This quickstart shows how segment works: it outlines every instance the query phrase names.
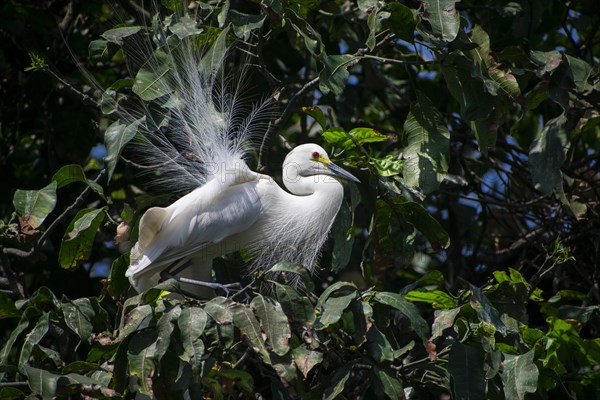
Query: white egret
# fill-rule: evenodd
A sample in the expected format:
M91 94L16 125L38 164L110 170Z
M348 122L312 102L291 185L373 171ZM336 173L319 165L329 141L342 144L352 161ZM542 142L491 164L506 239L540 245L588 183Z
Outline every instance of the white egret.
M255 249L259 255L254 266L270 266L272 262L285 261L297 262L312 268L343 200L343 187L336 177L357 181L355 177L332 163L323 148L315 144L304 144L293 149L287 156L283 165L283 182L290 193L286 192L269 176L252 172L242 163L240 169L222 177L215 177L202 186L165 208L150 208L140 220L139 240L132 253L130 267L126 273L136 290L142 291L156 284L162 271L177 261L180 266L191 260L191 265L182 271L180 276L198 281L211 281L212 258L245 248ZM200 288L192 291L202 296L210 296L210 290Z
M154 41L127 43L139 67L132 90L137 97L136 107L130 107L117 102L116 112L121 123L138 131L138 136L131 146L141 157L141 163L153 166L155 182L165 191L188 193L167 207L154 207L147 210L140 220L138 241L131 250L130 265L126 274L136 290L143 291L158 283L164 270L175 271L179 277L205 282L211 282L212 261L216 257L246 248L256 255L251 268L265 268L281 261L294 262L312 270L343 199L343 186L339 179L358 181L355 177L332 163L324 149L316 144L305 144L292 149L283 163L282 180L289 193L282 189L271 177L251 171L244 160L249 152L249 144L262 130L269 104L265 102L248 110L239 99L238 90L228 91L221 72L224 58L227 29L210 49L200 56L192 34L200 30L174 28L179 21L177 16L172 16L152 27L159 30L144 36ZM188 285L185 289L201 296L211 296L210 288L193 288ZM181 21L189 27L189 18L182 16Z

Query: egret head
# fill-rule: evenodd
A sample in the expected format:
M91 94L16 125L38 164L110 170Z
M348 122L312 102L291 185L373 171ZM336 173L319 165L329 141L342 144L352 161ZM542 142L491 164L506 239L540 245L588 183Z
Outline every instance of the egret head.
M310 143L295 147L287 156L283 164L283 180L285 185L292 193L299 194L309 194L314 192L314 184L333 182L329 177L359 182L359 180L351 174L333 163L326 152L321 146Z

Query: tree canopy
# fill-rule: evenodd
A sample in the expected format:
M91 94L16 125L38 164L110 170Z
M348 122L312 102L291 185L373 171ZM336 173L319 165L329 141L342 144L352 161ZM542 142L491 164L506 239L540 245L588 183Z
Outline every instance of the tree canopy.
M0 399L84 397L89 398L319 398L496 399L599 398L600 388L600 154L600 18L594 0L573 1L333 0L193 1L165 0L153 6L132 0L38 2L7 0L0 7L0 165L4 174L0 184ZM130 60L138 36L147 35L157 51L160 40L193 40L200 51L228 53L224 68L230 75L245 74L249 102L274 98L274 115L249 165L278 179L288 147L311 141L323 145L332 157L362 181L351 185L322 254L319 271L311 277L302 266L278 262L267 270L302 280L301 288L265 273L247 274L243 269L250 255L243 251L214 260L214 278L221 283L241 282L244 289L205 300L167 296L179 289L172 279L138 295L124 276L140 217L149 206L170 204L178 196L147 184L150 171L136 161L132 142L138 127L116 121L114 108L136 98L149 101L156 76ZM151 37L158 23L165 27L168 38Z

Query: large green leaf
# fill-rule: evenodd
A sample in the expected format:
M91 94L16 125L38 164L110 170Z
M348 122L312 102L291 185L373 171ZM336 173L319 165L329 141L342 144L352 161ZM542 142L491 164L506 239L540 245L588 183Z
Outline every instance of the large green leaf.
M355 59L349 55L332 55L330 56L326 55L321 58L323 64L323 68L319 73L319 80L320 90L324 93L329 93L330 90L336 95L341 94L347 83L349 75L347 68Z
M396 2L387 4L388 9L392 15L384 22L384 26L388 26L395 35L400 39L410 42L414 42L414 32L416 25L416 10L410 8L398 2Z
M41 339L45 336L48 331L49 327L49 313L44 313L37 322L33 329L25 336L21 349L19 359L17 365L19 369L23 368L27 363L28 361L34 346L39 343Z
M154 358L156 350L157 332L153 330L143 330L134 335L129 343L127 357L130 375L137 378L137 384L139 393L151 396L152 394L151 378L156 366Z
M241 304L237 304L233 309L233 323L248 340L249 345L260 355L264 362L271 364L269 353L268 353L262 333L260 329L260 325L256 317L252 311L248 306Z
M280 356L285 355L289 350L289 341L291 334L288 320L280 304L271 298L266 298L260 294L253 299L251 304L255 307L257 315L267 336L267 342L270 343L274 353Z
M172 60L168 53L161 50L157 50L144 65L140 68L135 77L134 83L132 87L133 92L139 96L143 100L150 101L171 93L174 89L172 82L174 72L171 70L176 67L172 64Z
M532 178L535 188L543 194L549 194L562 185L562 178L561 167L565 160L566 155L567 141L565 126L567 119L565 114L561 114L560 116L549 121L545 125L543 129L531 145L529 153L529 165L531 169Z
M376 366L374 366L373 371L373 375L380 385L378 385L389 399L401 399L405 398L404 390L399 378L398 378L393 370L385 368L379 368Z
M95 313L89 298L81 298L71 301L63 300L62 307L65 322L72 331L77 334L81 341L90 343L91 338L91 334L93 330L92 319L93 321Z
M199 372L202 364L202 357L205 351L205 347L201 337L208 321L208 315L201 307L189 307L183 309L178 320L178 325L184 352L180 356L181 359L191 364L195 376L199 376Z
M507 400L524 400L526 393L534 393L537 391L539 372L537 367L534 362L535 348L526 353L521 355L505 354L504 367L502 374L502 380L504 384L504 393Z
M367 333L367 341L366 345L367 351L370 357L380 364L386 361L390 361L390 362L394 360L394 351L390 343L384 334L380 331L374 326L372 326Z
M133 26L129 27L121 27L108 30L104 32L101 36L108 41L118 45L122 47L124 39L139 32L144 27L138 26Z
M106 207L99 209L83 209L79 211L71 222L62 241L59 256L59 262L62 268L69 269L74 268L88 260L92 250L97 231L104 220Z
M474 400L486 398L486 384L484 376L484 361L483 352L471 346L463 344L459 342L454 342L450 351L448 369L452 378L454 397L458 400Z
M407 318L411 327L420 338L421 338L425 344L429 338L429 327L426 321L421 316L415 305L407 301L399 294L388 292L379 292L375 294L374 299L378 302L389 306L399 311Z
M23 370L27 378L27 382L32 392L38 395L43 399L51 399L55 398L58 380L61 376L44 370L25 365Z
M80 165L74 164L69 165L65 165L58 171L53 175L52 180L58 182L58 188L61 188L71 183L76 182L80 182L84 183L97 193L104 197L104 192L102 187L96 182L87 178L83 169Z
M24 190L16 190L13 199L13 204L20 219L21 229L37 229L43 222L50 212L52 212L56 204L56 190L58 185L56 181L53 181L42 189L26 191Z
M275 287L277 298L288 318L293 321L312 324L315 320L315 311L313 305L308 297L300 295L296 290L289 286L277 283L275 283Z
M158 337L156 347L156 357L159 362L167 351L171 342L173 332L175 328L175 324L180 316L182 311L180 306L176 305L164 312L158 321L157 325ZM185 350L187 354L189 354L186 348ZM184 343L184 348L186 347L186 343ZM183 334L181 336L183 339Z
M403 172L405 181L409 186L421 188L424 192L429 193L437 189L447 173L449 154L449 139L450 135L441 115L434 107L430 100L424 95L419 93L417 102L411 103L411 110L405 122L404 127L407 145L404 150L405 162Z
M484 295L480 289L471 284L469 284L471 295L470 303L472 307L476 312L478 317L481 321L494 326L497 331L503 335L507 334L508 329L500 317L500 313L493 305L488 298Z
M145 121L145 116L128 125L123 124L119 121L112 123L105 132L104 137L104 143L107 150L107 154L104 160L106 164L108 173L108 180L111 178L121 153L125 145L134 138L137 132L139 125Z
M422 18L428 21L431 27L432 33L438 38L448 42L454 41L460 29L460 15L458 11L455 7L457 0L423 0L423 5Z
M216 74L221 68L225 59L227 50L227 46L226 42L229 31L229 28L222 30L217 38L208 51L205 52L199 64L199 69L205 78L214 78Z

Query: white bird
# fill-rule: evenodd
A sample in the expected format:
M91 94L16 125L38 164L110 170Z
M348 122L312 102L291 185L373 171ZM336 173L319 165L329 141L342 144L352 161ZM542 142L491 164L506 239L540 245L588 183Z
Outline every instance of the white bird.
M155 24L151 42L132 42L126 55L133 56L141 67L136 74L133 92L138 96L137 107L129 108L118 103L116 109L120 122L136 128L139 134L131 148L138 152L144 164L153 166L155 182L163 191L188 193L167 207L154 207L147 210L140 220L138 241L132 248L127 276L136 290L141 292L157 284L164 270L176 271L179 277L210 283L213 258L243 249L250 249L256 255L251 268L267 268L278 262L287 261L302 265L312 271L343 199L343 187L340 178L359 182L356 178L331 162L325 150L316 144L305 144L292 149L283 163L282 180L289 192L285 191L269 176L251 171L244 160L247 156L251 139L260 133L269 104L265 102L246 110L237 90L227 92L222 72L226 31L216 40L212 48L200 56L193 39L194 29L187 29L187 37L181 37L181 31L173 28L180 20L189 25L189 17L170 16L160 24ZM211 288L186 286L185 290L204 297L213 296Z
M283 182L290 193L286 192L269 176L253 172L244 164L240 164L240 169L222 177L215 177L202 186L165 208L150 208L140 220L139 239L131 255L131 264L126 273L136 290L141 291L153 286L159 281L161 272L176 262L180 265L192 260L192 265L181 272L181 277L207 282L211 281L212 260L216 257L246 248L254 249L258 255L254 265L258 267L268 267L278 261L292 261L312 269L342 202L344 190L338 177L356 181L355 177L332 163L324 149L315 144L304 144L293 149L286 158L283 165ZM186 289L206 298L212 294L211 289L191 289Z

